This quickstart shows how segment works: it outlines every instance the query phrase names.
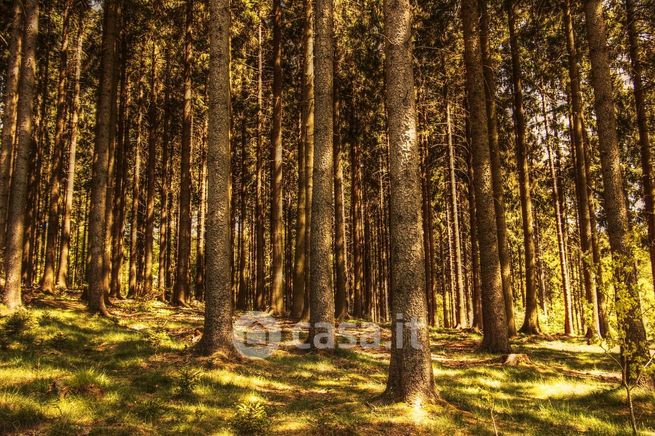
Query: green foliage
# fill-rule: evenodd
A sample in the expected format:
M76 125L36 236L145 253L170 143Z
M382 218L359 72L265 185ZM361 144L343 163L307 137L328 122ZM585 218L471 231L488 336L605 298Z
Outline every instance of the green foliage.
M177 395L180 397L189 397L193 395L194 388L199 384L201 373L202 372L191 367L184 366L178 371L178 376L176 380L176 386L175 390Z
M231 428L239 435L257 435L266 434L270 424L264 403L257 400L242 402L236 405L236 411L230 422Z
M31 342L36 338L34 333L36 324L33 315L28 310L20 309L10 314L4 321L0 328L0 349L7 349L15 342Z

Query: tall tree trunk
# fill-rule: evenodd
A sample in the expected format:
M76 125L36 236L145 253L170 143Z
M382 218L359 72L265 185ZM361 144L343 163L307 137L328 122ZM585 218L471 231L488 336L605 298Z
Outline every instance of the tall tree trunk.
M587 39L590 47L591 69L591 81L594 92L604 190L605 209L608 223L608 233L614 266L618 324L621 332L620 337L624 337L622 351L629 368L624 374L627 380L631 380L641 371L632 365L643 363L649 356L642 314L634 252L634 241L631 240L620 153L617 135L617 130L608 52L605 21L603 15L603 4L601 0L585 0L585 8Z
M644 204L644 213L648 231L648 245L651 263L651 269L654 285L655 283L655 217L654 202L655 192L652 177L652 167L648 120L646 105L646 98L642 73L643 66L635 8L635 0L625 0L626 16L626 23L629 51L632 69L632 76L639 137L642 172L642 184Z
M65 144L66 110L66 95L67 85L68 55L72 0L66 0L62 18L62 31L57 89L55 135L49 183L49 211L48 211L45 261L41 287L44 292L51 293L55 291L55 271L57 238L59 234L60 196L60 185L63 175L63 165Z
M126 202L125 198L127 175L127 155L126 150L129 139L129 133L128 110L130 103L129 83L127 73L127 42L124 37L121 42L120 90L118 120L118 131L116 143L115 158L116 172L113 197L113 208L115 215L112 225L112 239L110 296L121 299L121 278L123 259L123 240Z
M189 295L189 273L191 242L191 174L190 167L193 127L192 74L192 49L193 37L192 33L193 23L193 0L186 0L185 46L184 51L184 67L183 71L184 93L183 122L180 168L179 218L178 229L178 241L174 290L172 304L184 306Z
M21 63L21 57L23 37L23 0L13 0L13 15L9 45L9 58L7 64L7 74L5 84L4 106L3 110L1 146L0 151L0 259L4 259L4 253L9 197L12 169L12 157L16 140L18 99L19 95L18 91Z
M147 181L146 194L145 249L145 256L144 265L145 273L144 294L149 296L152 292L153 276L152 259L153 261L155 204L157 149L159 148L158 137L159 116L158 113L158 75L156 51L156 45L153 41L151 60L150 103L148 118L149 123Z
M85 26L84 20L85 14L79 11L78 20L78 32L76 44L75 64L73 76L73 91L68 128L69 132L68 140L69 146L66 193L65 194L64 209L62 215L62 229L57 280L57 287L62 288L68 288L70 238L71 240L71 216L73 209L73 204L75 189L76 158L79 127L80 97L81 91L81 71Z
M265 214L263 202L264 188L264 162L262 138L263 120L263 59L262 36L262 21L260 17L258 29L258 75L257 108L257 137L256 160L256 202L255 206L256 210L256 300L254 306L256 310L263 310L265 307L265 247L264 226Z
M471 256L472 272L473 278L472 289L473 311L472 328L482 330L483 328L481 291L480 272L480 262L478 244L476 235L477 225L477 213L475 207L475 187L473 165L473 155L469 149L468 164L468 175L469 181L468 192L469 214Z
M19 98L17 110L17 124L18 134L11 192L9 202L6 249L4 262L5 282L2 301L9 309L13 309L21 305L21 284L24 230L26 205L30 147L33 140L33 102L35 87L36 63L36 49L39 26L39 7L38 0L25 0L23 4L24 8L24 28L22 48L22 58L18 91Z
M448 140L449 178L450 192L450 204L452 215L453 228L454 258L454 265L456 307L456 328L464 328L468 327L467 315L465 298L462 265L459 217L459 207L457 195L457 185L455 169L455 152L452 131L450 104L447 88L445 92L447 125L448 132L447 136Z
M333 0L314 0L315 20L314 26L315 40L314 68L315 72L315 112L316 116L315 135L315 158L313 172L313 197L311 206L310 237L310 317L309 343L312 348L323 349L333 349L335 345L335 308L333 274L334 184L334 103L333 99L334 93L333 73L334 69L333 12Z
M167 296L167 265L169 248L171 244L168 230L171 219L170 206L168 200L170 188L169 182L170 174L172 167L171 163L173 147L171 143L170 129L171 123L171 117L169 113L170 103L170 88L167 82L165 86L163 130L163 147L161 169L162 167L162 173L160 185L160 230L159 253L158 286L161 300L166 302ZM166 76L168 78L171 70L167 67ZM169 51L167 50L166 59L169 60Z
M509 336L513 337L517 333L514 315L513 298L511 274L511 256L508 243L504 196L504 184L499 144L496 96L496 80L494 70L494 66L489 53L489 21L487 0L479 0L480 18L480 41L482 53L488 126L489 143L491 163L492 179L494 194L494 203L498 241L498 250L501 267L501 273L505 310Z
M340 98L338 85L335 82L334 93L334 167L335 229L335 252L336 260L335 265L336 271L335 308L335 318L341 320L348 316L348 276L346 234L346 227L343 171L342 162L342 139L340 125L342 102ZM336 74L336 61L334 64L335 76Z
M128 293L128 297L135 297L140 296L141 285L138 280L138 272L141 259L139 255L138 242L139 218L138 220L141 191L141 179L140 175L141 169L141 136L143 113L143 89L139 85L139 90L136 129L136 136L133 148L134 157L133 164L132 195L130 241L129 287Z
M207 211L206 256L207 274L204 334L198 346L206 355L220 350L230 353L233 349L230 258L232 252L230 232L230 200L229 196L231 175L230 160L230 15L229 0L210 0L210 62L208 86L209 108L207 165L208 171L208 185L213 188L208 190Z
M204 139L200 153L200 168L198 184L198 191L199 201L197 223L196 261L195 281L194 285L195 289L195 297L197 301L204 301L205 291L205 279L206 275L205 260L206 245L205 247L206 233L207 195L207 158L206 143ZM206 138L208 128L207 124L208 120L206 118L203 128L204 131L203 138ZM240 264L241 274L245 268L245 264Z
M538 334L540 330L538 316L537 287L537 279L534 228L534 219L531 192L529 150L525 142L525 136L526 124L523 103L522 76L520 50L518 38L515 27L515 12L512 1L507 1L506 6L508 14L508 23L510 38L514 105L515 142L522 216L525 259L526 281L526 293L525 316L520 332L527 334Z
M298 188L296 234L294 263L292 318L301 319L306 303L305 298L308 273L307 263L308 229L308 211L309 205L307 201L308 182L307 165L307 152L314 139L314 61L313 11L312 0L304 0L303 60L302 114L301 139L298 150Z
M509 351L508 331L504 301L501 270L499 257L497 229L494 205L494 196L486 109L484 81L480 42L478 30L479 14L477 0L463 0L462 11L465 50L464 55L466 70L466 86L468 98L475 184L475 194L477 217L477 228L481 268L482 298L484 334L481 348L490 352L505 353Z
M350 108L350 119L351 161L350 165L351 169L351 212L352 230L351 232L353 252L353 314L356 318L360 318L363 314L363 308L362 299L364 284L363 247L363 206L361 158L361 147L358 128L358 123L354 101Z
M283 211L283 180L282 176L283 164L282 129L282 69L281 65L282 59L282 11L281 0L273 0L273 85L273 107L271 144L272 148L271 167L271 244L272 248L271 283L271 310L273 314L280 315L284 314L284 243L283 236L284 232Z
M555 214L558 249L564 306L564 332L567 336L573 334L571 287L566 246L566 241L564 237L564 225L562 209L562 204L560 200L560 192L556 168L554 163L552 147L544 95L542 93L542 112L544 119L544 127L546 139L546 144L552 189L552 200ZM558 142L555 146L559 147Z
M573 141L573 152L575 156L576 190L581 249L583 258L583 275L586 299L592 310L592 322L586 336L591 337L597 335L599 331L599 325L596 284L594 276L594 266L592 248L590 214L588 191L588 182L585 171L585 155L584 151L582 99L580 88L580 78L577 49L574 32L571 0L565 0L564 17L564 30L566 35L567 43L571 100L572 122L571 132Z
M411 6L409 0L384 0L385 56L385 105L388 115L388 124L390 151L390 233L392 308L392 341L389 374L385 395L394 401L432 400L435 395L429 342L425 282L425 255L423 247L421 204L420 165L416 134L416 109L412 52L413 46L411 33L412 25Z

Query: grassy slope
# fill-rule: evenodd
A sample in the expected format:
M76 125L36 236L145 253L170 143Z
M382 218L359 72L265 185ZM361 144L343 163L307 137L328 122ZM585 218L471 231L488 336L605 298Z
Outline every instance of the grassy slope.
M519 367L503 367L491 357L474 353L477 336L455 331L435 331L432 338L435 379L441 400L435 405L420 407L409 405L384 406L373 401L384 389L388 356L384 352L342 351L335 356L307 355L288 348L263 361L227 362L191 356L187 349L201 326L201 314L195 309L172 309L158 303L122 302L114 309L118 322L89 316L77 302L62 300L36 300L29 310L34 321L26 333L10 338L0 352L0 433L101 434L232 434L239 405L257 404L267 415L268 432L282 434L494 434L494 426L502 434L567 434L586 431L595 434L629 434L623 391L617 389L618 373L602 350L575 339L560 341L518 339L514 344L515 351L529 354L533 363ZM655 394L637 390L637 415L643 431L655 429ZM239 415L248 424L258 421L248 415Z

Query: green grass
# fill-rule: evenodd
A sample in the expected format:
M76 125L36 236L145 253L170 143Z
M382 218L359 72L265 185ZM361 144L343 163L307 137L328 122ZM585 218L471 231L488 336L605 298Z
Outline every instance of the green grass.
M232 362L193 356L189 349L203 322L198 309L173 309L159 303L118 302L116 321L88 315L75 300L38 300L18 318L0 318L0 330L4 336L0 353L0 434L232 434L353 434L495 434L568 434L582 432L594 434L630 434L623 392L617 385L618 370L599 347L587 345L580 339L551 340L515 339L514 351L528 354L533 363L518 367L504 367L491 356L474 352L480 336L456 331L433 331L432 336L434 374L440 400L434 405L384 405L374 400L385 388L388 357L384 351L342 350L330 356L279 350L267 360ZM639 389L635 393L639 428L645 433L655 429L655 393Z

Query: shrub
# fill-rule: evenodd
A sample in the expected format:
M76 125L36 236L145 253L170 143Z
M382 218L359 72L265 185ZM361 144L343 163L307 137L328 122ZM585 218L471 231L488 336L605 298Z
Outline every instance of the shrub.
M235 413L230 422L231 428L239 435L252 435L265 434L269 426L269 419L264 404L259 401L249 401L237 404Z

